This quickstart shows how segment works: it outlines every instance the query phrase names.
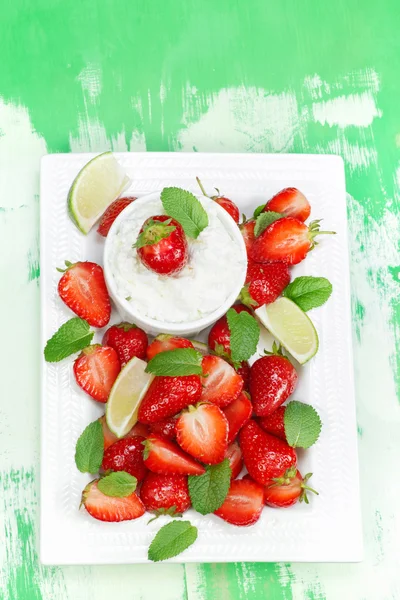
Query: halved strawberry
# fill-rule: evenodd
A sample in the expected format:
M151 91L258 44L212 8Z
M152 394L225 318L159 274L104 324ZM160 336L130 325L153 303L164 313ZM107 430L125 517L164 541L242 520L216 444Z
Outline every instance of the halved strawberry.
M201 380L199 376L195 375L188 375L179 377L159 376L155 377L141 402L139 409L138 416L139 421L146 424L155 423L161 420L174 415L187 406L200 400L202 392Z
M120 364L118 356L115 350L109 347L97 344L86 347L75 361L73 367L75 378L78 385L95 400L103 403L107 402L110 391L120 371Z
M242 234L244 241L246 249L248 259L251 260L252 256L252 250L255 239L254 229L256 222L255 220L250 220L240 225L240 230Z
M125 437L119 440L110 446L104 453L102 464L101 466L103 471L124 471L136 477L139 481L143 479L147 473L147 468L144 463L143 458L143 443L146 439L141 436Z
M214 513L229 523L239 526L248 526L254 524L260 517L263 507L263 487L249 479L241 479L239 480L232 480L228 494L222 506Z
M189 453L190 455L204 463L211 464L215 464L222 461L226 452L228 444L227 440L228 436L228 422L224 414L218 407L213 404L207 404L201 403L196 406L190 405L187 410L183 411L177 422L176 429L177 441L183 450Z
M164 474L170 473L192 475L199 475L205 472L204 467L197 462L190 456L181 450L178 445L156 434L150 434L144 444L144 460L145 464L152 472Z
M258 263L250 262L248 265L245 285L242 289L240 295L240 299L242 303L252 308L256 308L260 306L274 302L281 294L286 287L290 282L290 273L287 264L282 262L270 263Z
M168 351L181 348L193 348L193 344L190 340L183 338L174 336L170 334L159 334L147 348L147 359L150 360L156 355L161 352Z
M282 190L270 199L266 204L262 212L273 211L279 213L286 217L293 217L298 219L303 222L309 217L311 211L311 207L307 199L302 192L301 192L296 188L290 187Z
M102 216L100 220L97 232L104 237L106 237L113 223L119 214L130 204L137 198L135 197L122 197L114 201L106 210Z
M98 480L94 480L86 486L83 491L81 504L83 504L90 515L99 520L110 522L116 522L135 519L141 516L145 513L145 506L135 492L125 497L111 497L104 494L98 489Z
M279 406L273 413L265 417L261 417L258 421L263 430L285 441L286 441L286 438L284 422L284 417L286 406Z
M239 444L235 441L228 446L226 453L224 458L228 458L230 463L231 471L231 479L235 479L240 473L243 467L243 459L241 450Z
M124 322L111 326L105 333L102 342L104 345L113 347L116 351L120 360L122 367L134 357L144 360L146 357L146 352L148 345L148 339L146 333L140 328L133 324Z
M102 267L95 263L91 262L78 262L73 264L65 260L66 270L58 269L63 275L58 284L58 292L61 298L70 309L81 318L85 320L92 326L101 328L107 325L110 319L111 311L111 305L105 281Z
M280 508L288 507L294 505L297 501L302 502L309 503L307 495L307 490L318 495L317 492L306 484L313 473L309 473L303 478L296 467L292 467L286 471L282 477L273 479L270 483L265 486L264 491L264 501L268 506Z
M307 254L317 243L315 237L321 234L333 234L336 232L328 231L321 231L319 228L319 220L311 222L309 226L297 219L292 217L285 217L275 221L265 229L263 233L255 239L252 249L252 257L255 262L283 262L291 265L300 263L305 258Z
M236 399L225 408L223 410L224 414L228 421L229 428L228 435L228 444L230 444L236 437L239 431L242 427L251 417L253 410L252 404L248 394L243 391Z
M222 408L227 406L238 397L242 390L244 383L242 377L236 372L234 368L223 359L217 356L206 355L202 361L202 367L204 375L201 379L203 388L201 397L201 401L206 402L210 402Z
M104 447L104 452L112 445L120 439L108 428L106 420L105 415L104 415L98 419L101 424L103 429ZM145 424L138 423L132 427L132 428L126 435L123 439L129 437L138 436L147 437L148 433L148 428Z
M176 426L179 415L174 415L173 417L167 418L162 420L155 423L150 423L149 428L152 433L156 433L167 439L172 440L176 438Z
M171 509L176 509L171 513L182 513L191 507L191 502L188 487L188 479L186 475L174 474L160 474L149 472L142 484L140 492L140 497L148 511L165 512Z

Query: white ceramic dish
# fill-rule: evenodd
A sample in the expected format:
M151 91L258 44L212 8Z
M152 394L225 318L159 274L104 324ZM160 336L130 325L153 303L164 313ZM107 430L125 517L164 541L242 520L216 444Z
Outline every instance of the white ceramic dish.
M357 561L362 559L362 547L358 476L357 441L353 380L348 249L344 171L341 159L333 156L239 154L122 153L116 155L133 181L129 193L140 196L161 190L164 186L177 185L197 193L195 176L199 176L209 190L216 186L238 203L241 212L251 214L254 208L285 186L297 186L309 197L312 207L312 218L322 218L338 235L324 239L306 260L293 270L293 277L303 274L321 275L330 278L334 291L328 303L310 314L320 336L320 348L315 358L299 371L299 384L294 398L312 404L320 413L323 423L322 435L316 445L299 455L300 471L314 473L312 483L321 495L310 498L310 505L299 504L288 510L265 509L258 523L251 528L235 528L213 515L204 517L191 511L186 516L200 531L195 545L170 562L291 561L312 562ZM40 558L44 564L113 564L147 562L147 548L159 527L167 521L163 517L147 526L147 516L131 522L109 524L96 521L83 511L78 510L81 492L91 477L77 471L74 461L75 442L85 426L100 415L103 409L84 395L74 382L71 357L57 364L46 364L42 359L41 478ZM102 261L104 240L93 231L86 238L75 227L67 215L66 199L69 186L80 169L93 155L89 154L46 155L41 166L41 325L42 347L55 330L72 315L58 297L56 291L60 274L55 270L65 259ZM259 347L261 352L267 341L263 337ZM95 339L100 341L103 332L99 331Z
M232 281L231 290L225 302L212 312L199 319L184 323L180 323L156 320L147 316L135 309L133 305L118 293L109 258L112 251L112 246L115 242L115 233L123 221L133 217L142 204L158 199L161 193L157 192L140 198L125 209L114 222L106 239L104 253L104 270L106 282L110 295L113 300L122 319L134 323L145 330L148 334L155 335L166 332L177 335L195 335L219 319L235 301L244 283L247 265L246 251L243 239L239 229L229 214L215 202L214 207L220 220L231 237L238 245L243 261L243 266L239 276Z

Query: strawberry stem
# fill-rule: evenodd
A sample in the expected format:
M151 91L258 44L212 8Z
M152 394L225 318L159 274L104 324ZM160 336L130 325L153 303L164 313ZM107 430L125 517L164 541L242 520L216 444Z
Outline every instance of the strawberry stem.
M196 177L196 180L200 188L203 195L207 197L210 197L206 192L199 178L200 177Z

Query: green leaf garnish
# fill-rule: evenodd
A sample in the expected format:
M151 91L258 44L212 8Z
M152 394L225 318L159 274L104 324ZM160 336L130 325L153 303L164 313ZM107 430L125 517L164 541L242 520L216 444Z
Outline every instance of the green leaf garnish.
M298 401L291 401L286 407L284 415L284 421L285 433L288 444L293 447L308 448L316 442L320 434L322 425L321 420L316 410L310 405L305 404Z
M45 360L48 362L57 362L83 349L90 344L94 334L90 329L89 324L84 320L78 317L74 317L62 325L47 342L44 351Z
M279 213L271 211L267 211L260 214L257 218L256 223L254 229L254 234L256 238L260 236L264 231L267 227L277 220L282 218L284 216Z
M332 285L329 280L323 277L303 276L298 277L285 288L282 295L288 298L294 302L305 312L323 305L329 298L332 292Z
M84 430L78 439L76 444L75 459L76 466L80 472L93 474L98 472L102 463L104 451L104 443L103 430L100 421L96 420L88 425Z
M230 332L230 342L231 358L234 363L239 363L249 359L255 353L259 339L260 331L259 325L255 318L245 311L238 313L233 309L229 309L227 313L227 319Z
M104 494L111 497L125 497L130 495L135 491L137 484L137 478L124 471L116 471L118 472L113 472L100 479L98 483L98 489Z
M211 513L218 509L223 503L229 491L231 475L231 470L228 459L224 459L221 463L214 465L205 465L206 472L198 476L189 476L188 481L189 491L193 508L198 512L203 515Z
M196 239L199 235L208 225L208 217L207 213L198 199L193 194L186 190L176 187L163 188L161 195L161 199L165 212L180 223L188 237Z
M160 529L151 543L148 552L148 559L155 562L162 561L178 555L192 545L197 538L198 532L197 528L188 521L174 521L167 524Z
M258 219L257 218L263 211L266 205L266 203L263 204L257 207L254 211L253 215L254 219Z
M150 360L146 368L146 372L152 373L158 376L175 376L198 375L202 375L202 354L198 351L192 348L181 348L159 353Z

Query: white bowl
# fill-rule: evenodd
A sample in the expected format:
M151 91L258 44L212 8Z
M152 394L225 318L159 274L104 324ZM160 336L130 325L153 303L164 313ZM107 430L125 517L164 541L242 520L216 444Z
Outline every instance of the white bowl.
M240 229L228 213L216 203L214 205L218 213L218 217L238 245L243 257L243 268L241 274L232 284L232 290L225 302L216 310L199 319L186 322L170 322L157 320L146 316L135 310L129 302L118 294L114 278L111 272L109 257L116 231L122 221L132 216L138 206L145 202L153 200L160 197L160 193L156 192L139 198L124 209L114 222L106 239L104 254L104 274L109 293L122 319L135 324L143 329L150 335L157 335L161 333L168 333L176 335L193 335L208 327L225 314L235 301L245 281L247 264L246 249Z

